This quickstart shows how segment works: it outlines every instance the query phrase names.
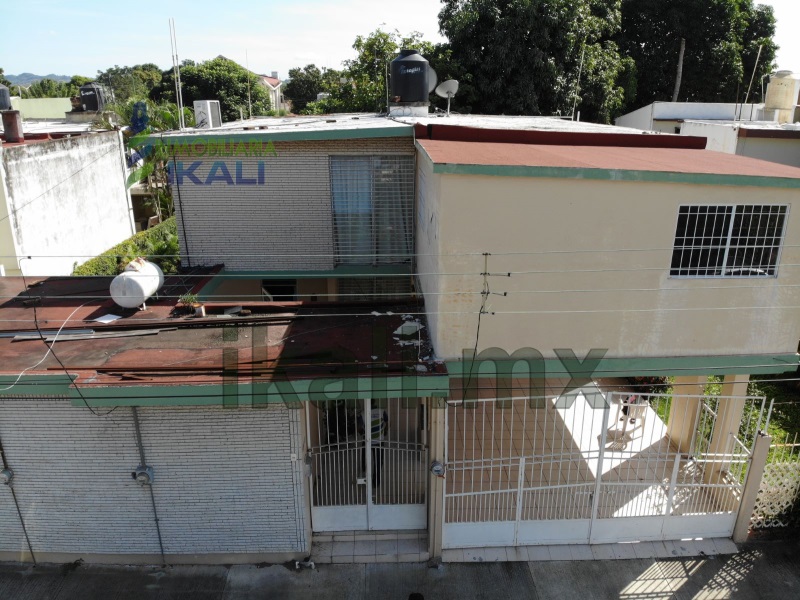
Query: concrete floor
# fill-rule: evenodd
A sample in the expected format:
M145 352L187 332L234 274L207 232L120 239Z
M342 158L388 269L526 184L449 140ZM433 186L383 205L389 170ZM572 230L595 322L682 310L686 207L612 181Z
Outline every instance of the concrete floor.
M584 600L614 598L650 600L702 598L713 599L733 598L786 599L800 597L800 541L788 542L765 542L746 545L739 554L730 556L701 556L692 558L450 564L434 567L423 564L373 564L319 565L316 570L295 571L282 565L186 567L116 567L43 565L36 568L12 564L0 564L0 600L152 600L173 599L224 600L274 599L285 600L332 599L407 600L414 591L427 600L580 598Z

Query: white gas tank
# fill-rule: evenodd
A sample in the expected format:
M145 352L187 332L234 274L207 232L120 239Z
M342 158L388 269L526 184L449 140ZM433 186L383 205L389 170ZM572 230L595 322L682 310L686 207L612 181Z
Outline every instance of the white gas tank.
M142 305L160 289L164 282L164 275L159 266L142 258L137 258L127 265L124 271L112 280L110 288L110 294L115 303L124 308L135 308Z

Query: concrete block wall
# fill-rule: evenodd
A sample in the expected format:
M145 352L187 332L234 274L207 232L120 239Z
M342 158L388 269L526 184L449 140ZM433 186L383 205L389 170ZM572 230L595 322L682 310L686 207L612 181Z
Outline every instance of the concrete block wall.
M278 156L178 157L187 169L193 161L203 161L194 173L203 184L198 185L185 176L182 185L173 186L183 265L191 266L224 263L227 270L269 271L274 270L331 270L334 266L334 244L329 162L329 155L414 154L413 140L409 138L354 139L353 140L278 142L274 144ZM235 182L215 181L205 184L216 160L224 163ZM239 185L235 183L237 168L244 179L258 179L258 162L263 162L264 184Z
M308 554L310 543L304 484L302 412L275 404L263 409L183 408L139 408L140 425L146 461L155 470L153 489L167 561L180 562L182 557L226 555L226 562L247 562L258 556ZM97 409L99 417L62 399L0 399L0 436L10 465L15 473L14 486L37 559L55 556L59 560L100 556L111 562L160 562L159 547L149 490L132 480L131 473L140 462L131 408ZM26 545L9 489L0 488L0 559L15 560Z
M135 226L130 208L130 197L127 190L123 146L120 132L106 132L6 147L0 153L9 221L17 256L32 256L31 260L5 262L7 273L16 274L20 268L27 275L70 275L75 262L81 263L107 250L135 233Z

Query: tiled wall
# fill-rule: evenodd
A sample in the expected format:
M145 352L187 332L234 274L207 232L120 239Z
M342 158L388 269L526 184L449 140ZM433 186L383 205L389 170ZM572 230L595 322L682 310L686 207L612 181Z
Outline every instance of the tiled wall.
M203 162L193 171L201 185L184 176L182 183L173 187L182 255L184 265L209 265L224 263L227 270L328 270L334 267L334 254L330 185L329 156L333 154L414 154L413 140L409 138L380 138L332 141L279 142L274 144L277 155L214 157L186 157L182 159L184 173L197 159ZM225 173L220 169L213 173L215 161L223 162L233 182L219 180ZM259 183L259 162L263 163L263 184ZM239 185L236 180L257 182ZM208 185L209 174L216 175Z
M153 489L166 554L306 552L309 548L303 480L301 412L277 404L261 409L185 408L139 408L141 432L147 463L155 469ZM159 554L159 548L149 490L132 480L131 473L140 462L131 408L121 408L99 417L62 399L0 399L0 438L15 476L13 483L35 552L102 554ZM19 552L26 548L9 488L0 485L0 551ZM100 415L109 409L96 409Z

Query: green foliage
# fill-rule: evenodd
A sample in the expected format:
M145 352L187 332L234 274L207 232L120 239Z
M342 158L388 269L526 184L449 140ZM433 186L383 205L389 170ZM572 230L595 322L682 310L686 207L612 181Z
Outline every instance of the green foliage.
M285 97L291 101L293 112L300 114L306 110L307 105L311 102L315 102L318 94L324 91L326 74L327 70L325 69L320 70L316 65L310 64L303 68L294 68L289 70L289 79L283 86Z
M571 114L577 99L577 108L587 120L607 122L621 109L626 92L620 83L633 67L621 57L618 47L611 38L620 29L620 0L446 0L439 16L440 29L450 40L452 75L471 74L465 83L467 101L472 111L493 114L565 115ZM459 108L462 100L459 92Z
M150 100L138 100L131 98L127 102L110 104L96 125L102 128L112 128L116 126L130 126L135 106L140 102L144 102L147 108L148 125L145 130L131 137L126 137L126 144L130 151L134 151L143 156L143 164L130 173L127 181L128 187L143 181L148 193L145 203L152 207L161 221L174 215L174 204L171 191L168 185L168 174L166 169L170 156L166 146L153 144L150 138L152 133L178 129L178 105L165 102L158 104ZM187 127L194 127L194 112L184 106L184 121Z
M776 48L774 41L775 21L772 7L763 5L754 6L752 0L675 0L671 2L660 0L622 0L622 28L616 39L622 52L637 64L637 92L634 99L627 103L630 110L657 101L672 100L682 37L686 42L682 80L678 99L682 101L705 102L734 102L743 100L754 68L759 45L763 46L749 101L760 101L760 78L772 70Z
M78 87L74 86L69 83L63 82L59 82L46 78L38 81L32 84L26 89L22 88L22 97L27 98L64 98L76 95L78 92Z
M198 303L199 298L197 294L191 293L185 293L178 297L178 302L186 306L190 306L193 304Z
M104 71L98 71L97 82L105 86L112 91L115 101L123 103L132 98L142 98L148 96L153 88L160 84L162 79L161 69L157 65L150 63L138 65L121 67L117 65Z
M178 238L175 218L173 217L147 230L138 233L100 255L75 268L72 274L76 276L89 276L93 275L114 276L121 272L130 261L141 256L159 265L165 274L176 273L180 263Z
M423 55L431 54L434 49L433 44L424 41L417 31L403 37L398 31L388 32L378 29L365 37L358 35L353 45L358 57L344 62L344 69L339 73L328 71L324 80L324 91L331 96L312 104L313 112L380 112L385 110L387 93L386 80L388 65L402 48L418 49Z
M0 67L0 85L4 85L10 88L13 84L7 79L5 78L4 73L4 69Z
M246 117L252 104L252 116L266 116L271 108L268 90L260 82L258 76L233 61L220 56L214 59L200 63L185 60L181 67L182 96L185 106L192 106L195 100L219 100L223 121L233 121L240 119L240 109ZM175 88L173 71L163 71L161 83L154 87L150 94L151 98L158 101L175 102Z

